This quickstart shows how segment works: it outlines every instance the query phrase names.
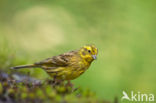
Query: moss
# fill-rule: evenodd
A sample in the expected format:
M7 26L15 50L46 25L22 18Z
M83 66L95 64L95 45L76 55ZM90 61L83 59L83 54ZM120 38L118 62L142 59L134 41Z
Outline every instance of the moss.
M84 90L81 88L74 89L76 88L72 86L67 86L65 82L63 82L60 84L52 84L54 83L50 80L46 80L43 82L39 80L33 80L35 79L29 76L13 74L7 74L3 72L1 72L0 75L0 102L10 103L9 102L10 100L14 103L28 102L33 103L37 102L38 103L60 103L60 102L63 103L107 103L102 100L97 99L95 93L94 93L89 90L88 89ZM15 79L18 77L18 80ZM26 78L23 78L24 77Z

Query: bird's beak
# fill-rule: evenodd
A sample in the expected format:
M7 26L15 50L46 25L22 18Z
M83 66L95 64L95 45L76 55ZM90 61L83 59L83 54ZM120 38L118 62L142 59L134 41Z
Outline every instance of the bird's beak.
M94 60L98 58L97 57L96 55L92 55L92 56Z

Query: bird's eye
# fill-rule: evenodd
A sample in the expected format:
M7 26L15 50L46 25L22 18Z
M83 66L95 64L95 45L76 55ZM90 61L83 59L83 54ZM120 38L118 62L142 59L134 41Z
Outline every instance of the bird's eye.
M88 50L89 53L91 53L91 50Z

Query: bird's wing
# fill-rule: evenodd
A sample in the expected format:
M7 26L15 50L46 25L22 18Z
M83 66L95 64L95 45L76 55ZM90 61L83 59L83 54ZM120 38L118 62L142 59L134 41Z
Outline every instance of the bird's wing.
M78 52L74 51L70 51L72 52L65 53L57 56L53 56L52 58L48 58L42 61L35 63L35 65L42 66L55 67L53 68L60 67L64 67L70 65L70 61L73 56L76 56L74 55Z

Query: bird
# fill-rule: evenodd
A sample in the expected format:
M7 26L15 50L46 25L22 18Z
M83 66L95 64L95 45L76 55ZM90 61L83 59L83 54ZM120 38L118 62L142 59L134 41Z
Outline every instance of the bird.
M42 60L42 61L27 65L23 65L12 67L10 68L13 69L32 68L41 68L51 77L58 80L73 80L75 79L85 72L90 66L93 61L97 59L98 49L94 46L96 45L86 45L84 46L79 48L79 49L71 51L61 54L57 56L53 56L53 57Z

